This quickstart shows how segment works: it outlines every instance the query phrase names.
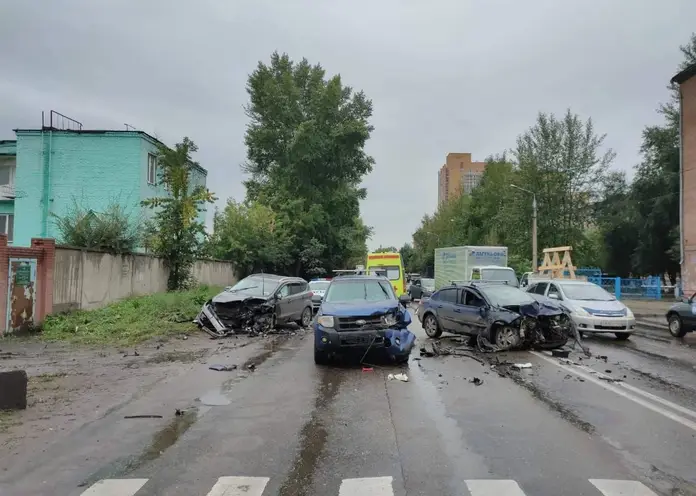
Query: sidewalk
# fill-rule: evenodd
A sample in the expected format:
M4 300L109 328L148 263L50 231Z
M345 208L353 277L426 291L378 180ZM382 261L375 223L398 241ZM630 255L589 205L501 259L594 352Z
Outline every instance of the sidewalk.
M665 320L665 315L668 309L677 302L676 300L669 298L671 299L655 300L645 300L623 299L620 301L631 309L637 318L659 318L663 323Z

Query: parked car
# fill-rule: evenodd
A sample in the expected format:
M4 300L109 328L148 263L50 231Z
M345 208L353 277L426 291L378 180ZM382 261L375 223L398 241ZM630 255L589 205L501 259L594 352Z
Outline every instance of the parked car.
M572 325L568 312L555 302L539 295L532 295L514 286L502 283L480 282L478 283L454 284L442 288L432 294L431 298L422 301L417 311L417 316L422 323L426 334L432 338L439 338L443 332L481 337L501 350L531 347L548 348L556 348L564 345L573 332Z
M628 339L635 330L636 324L635 318L631 310L614 296L596 284L587 281L575 280L550 280L531 283L527 289L528 292L544 296L559 302L568 310L580 333L612 333L620 340Z
M673 305L666 314L669 330L672 335L676 337L683 337L686 333L696 331L696 302L694 301L696 294L691 297Z
M295 322L303 327L309 327L312 319L312 294L305 279L269 274L253 274L241 280L233 286L229 287L204 304L196 321L200 327L212 335L219 336L236 331L246 331L261 330L257 327L271 327L290 322Z
M410 285L408 289L408 293L412 299L421 299L425 297L430 297L434 291L435 287L434 279L430 278L419 278L413 280Z
M411 318L405 306L411 299L406 293L397 298L389 279L379 276L359 276L353 275L333 279L327 289L313 325L315 341L314 346L314 359L316 364L326 364L335 356L350 352L357 352L363 355L369 350L380 350L399 363L407 360L415 342L415 335L406 329L411 322Z
M312 294L312 304L313 312L316 313L321 305L321 302L330 283L330 279L315 279L309 282L309 287Z

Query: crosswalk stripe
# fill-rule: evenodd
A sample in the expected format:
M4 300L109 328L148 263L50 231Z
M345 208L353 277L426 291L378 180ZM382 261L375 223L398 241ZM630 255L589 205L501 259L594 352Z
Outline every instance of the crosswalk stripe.
M478 480L467 480L465 481L471 495L472 496L525 496L525 494L515 480L490 480L480 479Z
M361 478L343 479L339 489L339 496L393 496L392 477L371 477L369 478Z
M105 479L101 480L90 487L81 494L81 496L134 496L145 484L149 480L145 478L146 479Z
M636 481L601 479L588 479L604 496L658 496L646 486L640 482Z
M220 477L207 496L261 496L269 480L267 477L245 477L227 476L225 477Z

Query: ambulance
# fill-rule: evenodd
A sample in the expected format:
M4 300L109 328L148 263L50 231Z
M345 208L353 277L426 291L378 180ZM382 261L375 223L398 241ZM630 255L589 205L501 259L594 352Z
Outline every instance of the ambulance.
M370 253L367 258L366 271L369 275L381 275L389 279L397 298L406 292L406 279L401 256L399 252L385 252L381 253Z

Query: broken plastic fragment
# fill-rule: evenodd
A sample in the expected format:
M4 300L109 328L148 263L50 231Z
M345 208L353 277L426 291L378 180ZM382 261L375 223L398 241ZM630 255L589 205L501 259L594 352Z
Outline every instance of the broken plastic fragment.
M513 363L513 368L520 369L532 368L532 364L530 363L515 363L514 365Z
M388 380L398 380L404 382L408 382L408 380L409 380L407 375L402 373L398 373L400 374L389 374L388 376Z

